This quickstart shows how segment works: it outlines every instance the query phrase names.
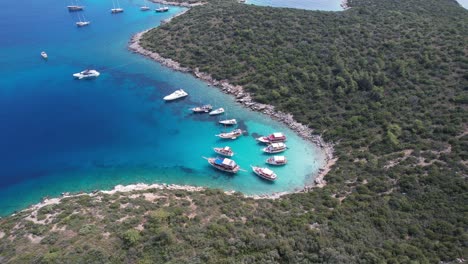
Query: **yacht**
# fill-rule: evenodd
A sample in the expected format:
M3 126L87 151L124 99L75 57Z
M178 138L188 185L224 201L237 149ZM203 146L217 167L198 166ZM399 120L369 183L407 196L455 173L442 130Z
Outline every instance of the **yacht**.
M243 134L242 130L240 129L236 129L230 132L226 132L215 135L215 136L219 137L223 139L235 139Z
M207 113L211 111L213 107L211 105L207 104L208 105L204 105L196 107L189 109L191 110L195 113Z
M222 114L224 113L224 109L223 108L219 108L214 110L210 112L209 111L209 115L217 115Z
M236 119L227 119L225 120L220 120L219 123L225 125L236 125L237 123Z
M157 12L165 12L169 11L169 7L165 6L166 7L160 7L154 10Z
M74 5L71 5L67 6L67 8L69 12L82 11L84 8L84 6Z
M99 72L93 69L87 69L83 71L78 73L73 74L74 77L80 79L86 79L95 78L99 76L100 74Z
M76 24L78 27L82 27L86 26L90 24L90 21L80 21L76 22Z
M260 177L267 180L273 181L277 179L277 175L271 170L267 168L258 167L254 166L251 166L254 173Z
M48 59L48 56L46 52L44 50L43 52L42 50L41 55L43 59Z
M165 96L163 99L166 101L170 101L185 97L185 96L189 95L182 89L179 89L169 95Z

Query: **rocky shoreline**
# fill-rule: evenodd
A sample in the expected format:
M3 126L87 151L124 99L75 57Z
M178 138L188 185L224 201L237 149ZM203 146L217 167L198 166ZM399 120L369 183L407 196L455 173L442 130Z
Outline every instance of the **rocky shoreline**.
M152 59L171 69L183 72L191 73L198 78L208 83L209 85L217 87L227 94L230 94L235 97L237 102L250 109L267 115L276 120L285 124L300 136L316 145L324 151L326 165L318 171L320 172L314 180L314 185L310 186L305 186L302 191L307 191L311 188L316 187L320 188L326 186L325 176L338 159L333 156L334 148L334 144L325 142L320 135L313 134L313 129L310 128L294 120L293 115L275 110L274 106L254 102L250 94L244 90L242 86L229 84L225 79L220 81L215 79L210 75L206 73L200 72L198 68L192 69L186 67L182 67L179 63L171 59L165 58L159 54L145 49L140 44L141 37L151 29L135 34L131 39L128 46L129 50L139 54L143 55Z

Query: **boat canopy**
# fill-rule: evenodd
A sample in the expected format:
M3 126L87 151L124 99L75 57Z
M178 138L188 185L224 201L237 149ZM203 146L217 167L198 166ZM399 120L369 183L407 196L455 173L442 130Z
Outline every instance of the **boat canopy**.
M284 162L285 161L285 157L283 156L274 156L273 158L275 162Z
M273 143L272 142L271 147L276 148L284 148L285 146L285 144L283 143Z
M229 151L232 149L228 146L227 146L225 147L224 148L225 151Z
M271 170L267 168L262 168L262 172L266 175L270 176L274 174L275 173Z
M234 168L237 164L233 160L226 158L217 158L215 161L215 163L216 165L225 166L232 168Z
M278 132L274 133L273 132L273 137L276 138L281 138L285 136L281 133L279 132Z

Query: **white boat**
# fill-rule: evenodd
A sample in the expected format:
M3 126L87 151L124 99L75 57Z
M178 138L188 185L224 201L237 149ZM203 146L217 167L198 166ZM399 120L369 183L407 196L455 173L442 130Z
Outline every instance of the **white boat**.
M257 138L257 141L264 143L269 143L282 142L286 141L286 137L283 133L279 132L276 132L268 136L264 136Z
M146 11L150 10L150 7L148 6L141 6L140 9L142 11Z
M117 0L117 5L115 5L114 1L112 1L113 3L113 8L111 9L111 13L116 14L116 13L120 13L124 12L124 9L120 7L119 1Z
M277 176L273 171L268 168L257 167L255 166L251 166L254 173L260 177L267 180L273 181L277 179Z
M223 139L235 139L243 134L241 129L236 129L230 132L227 132L216 135L214 135Z
M222 114L224 113L224 109L223 108L219 108L214 110L210 112L209 111L209 115L217 115Z
M161 5L158 6L160 7L154 10L157 12L165 12L169 11L169 7L165 6L161 7Z
M165 96L163 99L166 101L170 101L178 99L184 97L188 95L183 89L180 89L175 91L169 95Z
M67 6L67 8L69 12L82 11L84 8L84 6L78 5L78 1L77 0L75 5L72 0L72 5Z
M99 72L93 69L87 69L83 71L78 73L73 74L74 77L80 79L84 79L95 78L99 76L100 74Z
M41 55L43 59L48 59L48 56L46 52L44 50L43 52L42 50Z
M230 159L221 157L216 157L218 158L204 158L208 160L208 163L217 169L223 171L231 173L237 173L240 169L240 167L241 166L237 165L235 161Z
M278 166L287 164L287 160L285 156L274 156L267 159L266 158L266 163L272 165Z
M237 123L236 119L228 119L226 120L220 120L219 123L225 125L236 125Z
M80 27L88 26L91 22L90 21L86 21L85 17L84 16L83 14L83 20L80 15L78 15L79 21L77 22L76 23L77 26Z
M207 105L203 105L189 109L195 113L207 113L211 111L212 110L212 106L208 104Z
M285 151L287 148L287 147L284 143L280 142L276 143L272 143L266 147L262 149L264 152L269 153L277 153Z
M215 152L221 155L231 157L235 154L234 153L230 147L228 146L227 146L223 148L213 148Z

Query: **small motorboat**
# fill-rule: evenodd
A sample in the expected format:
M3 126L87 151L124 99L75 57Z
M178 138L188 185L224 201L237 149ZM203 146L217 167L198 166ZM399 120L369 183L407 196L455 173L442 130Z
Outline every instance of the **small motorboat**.
M169 95L165 96L163 99L166 101L170 101L185 97L189 94L182 89L180 89L175 91Z
M169 7L160 7L154 10L157 12L165 12L169 11Z
M221 138L224 139L235 139L243 134L241 129L236 129L230 132L227 132L216 135L216 136Z
M112 8L111 11L112 14L120 13L124 12L124 9L122 8Z
M258 167L254 166L251 166L254 173L260 177L267 180L273 181L277 179L277 175L271 170L267 168Z
M264 143L269 143L282 142L286 141L286 137L283 133L279 132L277 132L268 136L264 136L257 138L257 141Z
M209 115L216 115L223 114L224 112L224 108L219 108L214 110L210 112L209 111Z
M76 24L78 27L82 27L87 26L90 24L90 21L80 21L76 22Z
M213 166L215 168L222 171L232 173L236 173L240 170L240 166L233 160L226 158L220 157L216 157L218 158L206 158L209 164Z
M220 120L219 123L225 125L236 125L237 123L236 119L228 119L226 120Z
M212 109L213 107L212 106L208 104L209 105L205 105L192 108L190 110L194 112L195 113L209 113Z
M67 8L69 12L82 11L84 8L84 6L74 5L69 5L71 6L67 6Z
M150 7L148 6L141 6L140 9L142 11L146 11L150 10Z
M80 79L84 79L95 78L99 76L100 74L99 72L93 69L87 69L83 71L78 73L73 74L74 77Z
M268 146L262 149L264 152L269 153L277 153L285 151L287 148L287 147L284 143L280 142L276 143L272 143Z
M266 158L266 163L272 165L278 166L287 164L287 160L285 156L274 156L267 159Z
M44 51L41 52L41 57L44 59L48 59L48 56L46 52Z
M227 146L223 148L213 148L215 152L221 155L231 157L235 154L234 153L230 147L228 146Z

